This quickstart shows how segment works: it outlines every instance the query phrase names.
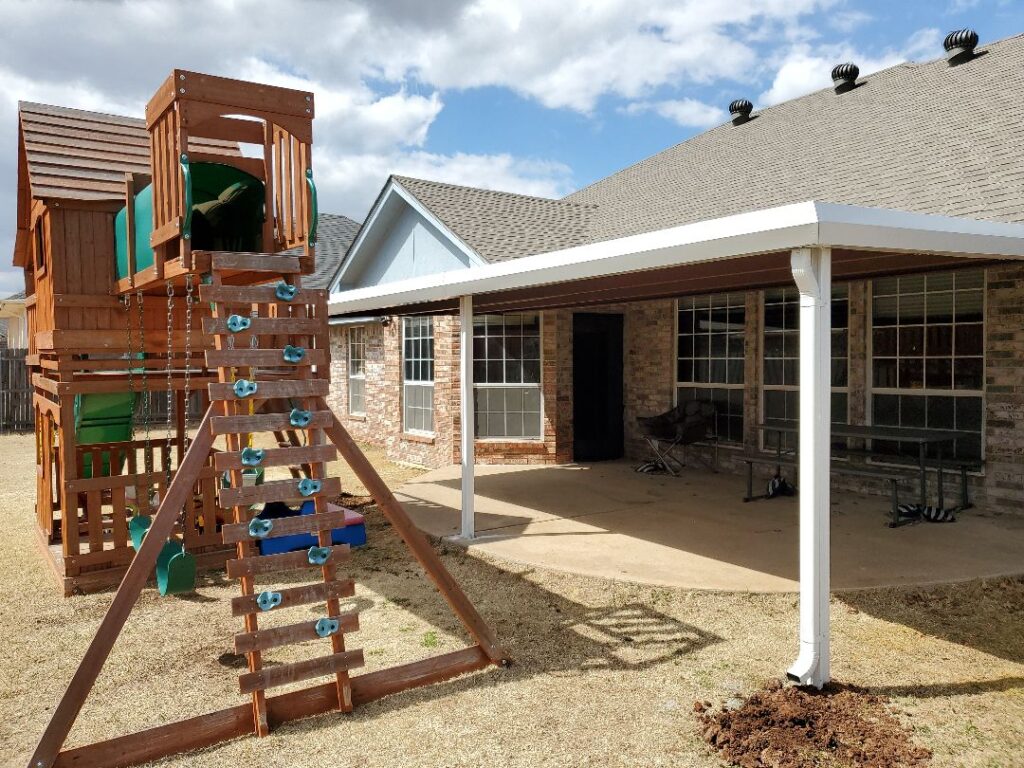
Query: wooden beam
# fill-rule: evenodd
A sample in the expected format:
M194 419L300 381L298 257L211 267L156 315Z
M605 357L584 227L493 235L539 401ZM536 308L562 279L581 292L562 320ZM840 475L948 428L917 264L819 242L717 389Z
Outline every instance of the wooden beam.
M265 349L235 348L237 349L207 350L205 354L207 368L228 367L278 367L287 368L297 366L324 365L327 361L325 349L307 349L302 359L297 363L289 363L284 360L284 349Z
M341 510L322 513L299 515L273 519L273 528L264 538L274 538L291 535L307 533L317 533L321 531L330 531L345 527L346 523L345 510ZM254 539L249 533L247 523L225 524L221 531L224 544L230 544Z
M440 559L424 535L413 523L401 505L334 414L330 412L325 401L320 397L316 405L330 413L332 423L324 429L359 480L375 500L379 508L434 583L471 636L476 640L493 663L503 665L510 661L510 657L499 645L492 631Z
M305 304L316 304L326 301L329 292L321 289L299 289L290 302L282 302L276 296L276 286L254 286L248 287L217 285L200 285L200 296L203 301L220 302L228 304L279 303L300 305Z
M331 443L314 446L303 446L286 448L264 449L264 455L260 466L264 467L297 465L312 462L326 462L333 461L337 456L337 450ZM242 470L247 468L241 461L241 452L222 451L214 454L214 467L219 472L237 469Z
M299 623L236 634L234 640L234 653L241 654L262 651L277 647L312 641L320 638L315 629L316 621L308 619ZM359 631L359 615L354 610L327 617L339 621L339 632L346 633Z
M125 575L114 598L81 661L64 695L58 704L29 762L33 768L48 768L52 765L79 713L156 562L159 552L172 532L180 510L191 494L201 468L205 465L214 440L209 424L211 416L208 409L185 457L170 485L153 520L148 533Z
M277 609L328 601L326 600L337 599L350 597L354 595L354 582L350 579L345 579L311 584L277 590L283 599ZM244 616L250 614L263 614L256 601L258 596L254 594L234 597L231 602L232 616Z
M255 394L246 398L240 398L235 394L232 383L219 383L210 377L213 382L209 384L208 389L211 398L215 400L245 400L252 399L259 400L285 398L319 396L326 396L329 391L329 381L325 379L291 380L277 381L257 381L257 390Z
M246 557L227 561L226 566L226 575L230 578L236 578L285 570L315 567L308 560L308 554L306 550L263 556ZM326 562L335 564L350 558L350 547L346 544L340 544L329 547L330 554Z
M230 434L245 434L257 432L266 432L278 430L286 430L291 428L288 412L234 416L214 416L211 420L211 428L216 435ZM308 428L321 428L328 425L333 415L329 410L312 412Z
M351 682L353 701L355 705L364 704L406 690L443 681L466 673L483 669L492 663L487 653L477 645L469 648L374 672L352 677Z
M261 485L233 488L221 488L220 493L220 502L223 507L247 506L254 504L275 501L301 501L323 497L330 499L340 494L341 490L340 478L334 477L321 480L321 489L315 493L305 496L299 493L297 480L292 479L266 482Z
M362 649L338 652L328 656L288 664L284 664L239 675L239 689L243 694L335 673L363 667L364 662Z
M236 335L241 338L247 338L254 335L306 336L322 333L328 329L326 319L316 318L265 318L257 317L251 318L250 327ZM227 328L227 318L204 318L204 333L209 334L217 334L226 335L232 332Z

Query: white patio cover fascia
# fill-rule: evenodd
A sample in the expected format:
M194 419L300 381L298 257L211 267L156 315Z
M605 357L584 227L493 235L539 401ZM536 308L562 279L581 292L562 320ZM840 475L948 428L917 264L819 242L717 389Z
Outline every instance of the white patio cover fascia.
M734 215L500 262L332 293L329 305L330 315L368 313L387 307L457 300L461 297L648 270L809 247L824 247L893 252L930 253L983 258L1024 258L1024 224L931 215L849 205L810 201Z
M481 266L339 292L331 295L331 315L349 315L457 300L461 318L460 395L462 487L462 537L470 541L474 536L474 424L472 378L472 324L474 297L484 294L789 250L791 274L800 294L800 389L799 460L800 590L799 655L786 674L798 683L820 688L830 680L829 582L830 568L830 348L832 249L930 254L988 259L1024 259L1024 224L993 222L810 201L757 211Z

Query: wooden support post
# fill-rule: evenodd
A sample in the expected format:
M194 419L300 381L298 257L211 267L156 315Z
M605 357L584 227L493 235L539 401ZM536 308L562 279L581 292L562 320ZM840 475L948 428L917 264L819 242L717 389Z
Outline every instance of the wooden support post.
M206 463L214 440L210 425L210 411L206 412L197 434L165 495L142 545L129 566L113 600L70 683L54 712L29 762L30 768L48 768L52 766L132 609L155 565L159 552L172 532L182 506L189 499L200 471Z
M411 551L468 631L494 664L504 665L510 661L509 656L499 645L492 631L440 559L423 534L413 523L401 505L337 418L333 415L332 424L324 430L355 474L374 499L382 512ZM322 397L316 400L319 409L328 410L328 406Z

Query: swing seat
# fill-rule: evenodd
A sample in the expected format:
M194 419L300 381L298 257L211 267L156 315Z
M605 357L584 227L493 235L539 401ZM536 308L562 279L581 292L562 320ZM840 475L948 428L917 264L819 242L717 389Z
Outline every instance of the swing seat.
M179 541L171 539L165 543L158 557L156 568L156 574L158 590L161 596L180 594L191 592L195 590L197 569L195 557L185 550L183 544Z
M128 523L128 529L133 549L138 551L142 544L143 540L151 525L153 519L149 516L143 515L134 515Z

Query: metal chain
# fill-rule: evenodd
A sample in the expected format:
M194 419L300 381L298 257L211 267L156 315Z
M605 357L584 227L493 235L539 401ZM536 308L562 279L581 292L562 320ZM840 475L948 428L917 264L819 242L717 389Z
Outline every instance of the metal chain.
M167 357L166 362L167 396L166 439L164 456L165 486L165 492L171 481L171 458L173 443L173 426L172 411L174 398L173 393L173 356L172 352L173 336L173 326L174 287L172 281L168 280L166 284L167 290Z
M151 401L148 380L148 374L146 364L143 293L140 289L136 294L136 303L138 310L140 345L140 350L142 354L141 366L142 378L143 408L143 419L145 428L144 468L147 476L152 474L153 470L151 443ZM152 495L152 488L150 484L150 498Z
M190 379L192 318L194 299L193 275L190 273L186 275L186 310L184 370L184 420L185 428L184 445L187 453L190 443L188 429L190 417Z
M132 337L131 295L127 294L123 297L123 301L126 312L126 329L128 353L127 379L129 392L132 396L132 407L133 415L130 421L130 440L134 443L135 437L135 423L134 414L135 400L134 396L135 392L133 368L134 360Z

